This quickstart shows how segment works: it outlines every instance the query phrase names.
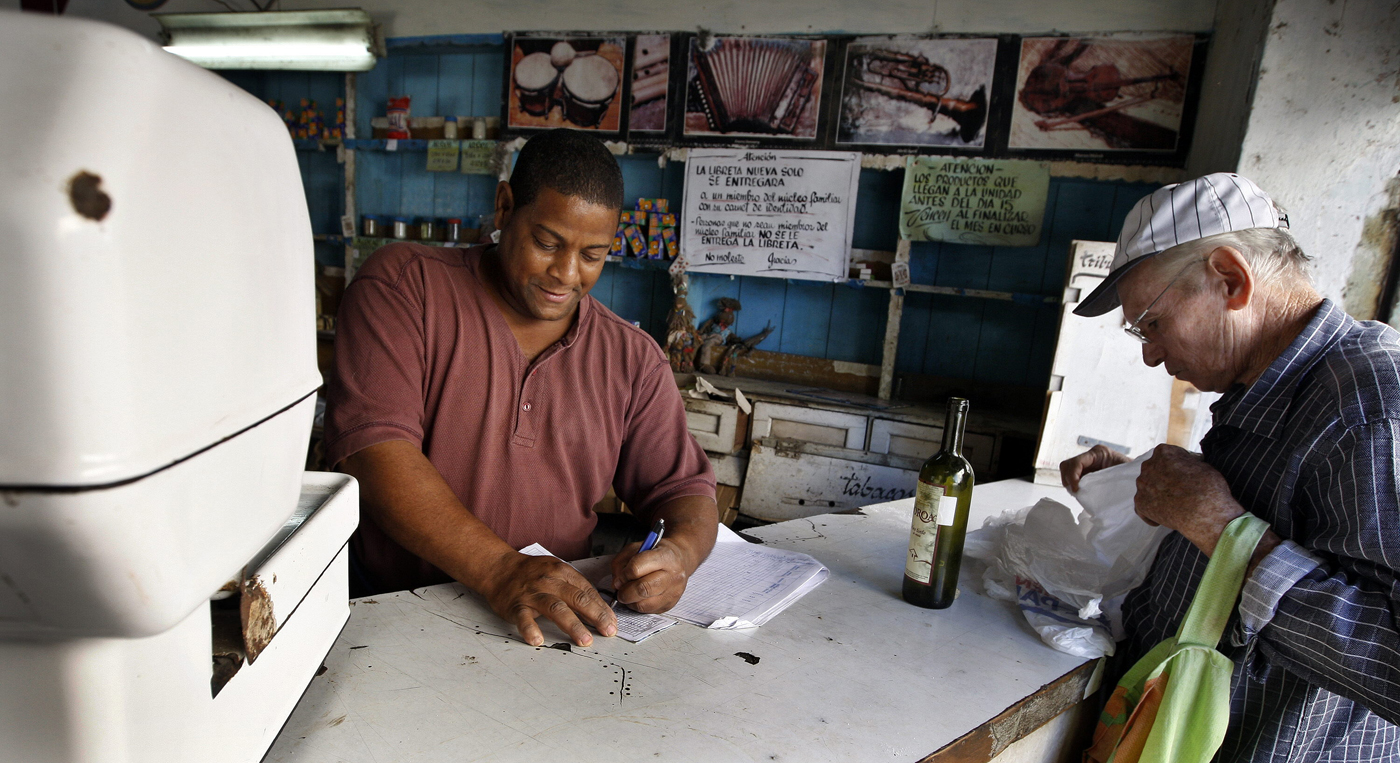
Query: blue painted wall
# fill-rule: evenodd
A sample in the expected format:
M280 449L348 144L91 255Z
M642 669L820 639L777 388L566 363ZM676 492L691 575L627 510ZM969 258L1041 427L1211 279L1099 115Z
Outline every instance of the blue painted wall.
M1058 323L1059 307L910 292L905 299L896 371L1044 388L1048 378ZM1021 248L916 243L911 250L911 278L916 283L1059 296L1071 239L1112 240L1132 204L1152 190L1154 185L1058 178L1051 181L1041 243ZM777 328L760 349L871 364L880 364L889 292L842 284L691 274L690 303L701 321L713 315L719 297L735 297L743 304L735 329L743 336L757 333L770 323ZM389 95L411 95L414 115L499 116L503 74L503 49L498 45L471 45L454 49L391 47L390 57L357 78L358 137L370 137L370 117L383 116ZM360 213L474 218L491 211L495 180L487 176L426 172L424 153L357 152L357 199ZM609 264L591 294L660 339L673 298L666 271ZM896 222L903 172L862 171L852 246L893 251L896 243ZM332 152L300 153L315 231L335 233L342 210L339 169ZM340 75L285 73L228 74L255 95L295 103L305 95L331 105L342 80ZM659 166L654 154L620 157L628 198L665 197L678 210L682 201L683 165ZM339 265L340 252L318 245L318 259Z
M370 118L385 115L389 96L411 95L411 114L426 116L499 116L503 77L503 49L498 45L468 47L458 53L392 53L373 70L357 75L357 137L371 138ZM496 180L489 176L425 171L426 155L420 152L408 153L360 151L356 157L357 203L360 214L402 215L445 218L458 217L470 222L492 210Z
M344 74L329 72L260 71L225 71L219 73L261 100L280 100L287 108L300 112L300 99L314 100L326 119L334 119L336 98L344 96ZM302 172L309 212L314 233L340 233L340 219L344 212L343 182L335 151L302 150L297 153ZM344 264L343 248L318 241L315 248L317 261L325 265L340 266Z

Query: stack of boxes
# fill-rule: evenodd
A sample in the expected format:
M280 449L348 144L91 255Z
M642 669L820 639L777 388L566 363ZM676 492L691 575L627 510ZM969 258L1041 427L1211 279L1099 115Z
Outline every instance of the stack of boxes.
M282 101L276 100L266 101L282 118L293 139L329 140L343 140L345 133L345 102L343 98L336 98L336 111L333 125L326 125L321 111L317 110L317 102L309 99L300 99L300 112L287 109Z
M640 259L674 259L678 251L675 214L669 212L669 201L664 198L651 199L640 198L634 210L622 212L617 233L611 248L611 254L618 256L630 255Z
M297 124L294 134L294 138L301 139L318 139L322 136L323 119L315 101L303 98L300 102L301 110L298 117Z
M335 98L335 104L336 110L333 124L324 131L323 139L328 140L343 140L345 136L345 98Z

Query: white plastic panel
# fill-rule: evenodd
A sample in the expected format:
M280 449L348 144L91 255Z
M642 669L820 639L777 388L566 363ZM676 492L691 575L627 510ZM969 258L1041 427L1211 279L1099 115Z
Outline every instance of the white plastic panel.
M174 626L241 571L297 508L315 397L309 396L291 410L173 467L123 486L70 493L11 491L0 495L0 584L9 588L19 606L0 606L0 642L7 638L69 638L83 636L148 636Z
M151 41L111 25L26 13L0 14L0 185L0 424L0 486L94 486L142 476L245 429L315 390L321 384L315 361L312 234L294 148L274 110L217 75L164 52ZM83 172L97 179L85 194L72 191Z
M271 614L273 640L292 617L325 568L326 560L337 553L358 526L358 483L349 475L325 472L303 472L301 494L296 510L272 542L264 548L265 558L250 563L245 575L244 596L255 590L265 597L261 600Z
M169 631L141 639L85 639L57 642L0 642L0 728L0 739L6 740L0 759L38 763L248 763L260 760L275 739L348 619L348 547L323 562L323 571L293 618L254 664L244 665L216 698L210 692L210 616L207 602Z

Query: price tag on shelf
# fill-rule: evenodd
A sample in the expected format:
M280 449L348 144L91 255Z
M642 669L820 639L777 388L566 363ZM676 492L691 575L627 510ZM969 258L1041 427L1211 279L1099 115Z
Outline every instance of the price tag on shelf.
M432 140L428 142L427 161L426 167L427 171L444 172L451 172L457 170L460 149L458 140Z
M491 140L466 140L461 142L461 173L470 174L495 175L494 160L496 142Z
M911 283L909 266L907 262L896 262L891 265L892 281L893 288L907 288Z
M394 152L398 150L398 139L391 139L386 139L385 146L385 150L390 152Z

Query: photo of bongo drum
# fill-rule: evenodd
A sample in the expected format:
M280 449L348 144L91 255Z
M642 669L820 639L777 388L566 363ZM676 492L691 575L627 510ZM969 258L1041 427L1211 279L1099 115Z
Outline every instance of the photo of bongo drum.
M520 108L524 111L535 116L545 116L552 106L553 94L559 71L552 65L550 53L538 52L528 55L521 59L514 69L514 82L518 95Z
M576 57L563 72L564 111L566 119L580 126L589 127L597 125L606 113L617 91L620 81L619 73L613 62L600 55L589 55Z

